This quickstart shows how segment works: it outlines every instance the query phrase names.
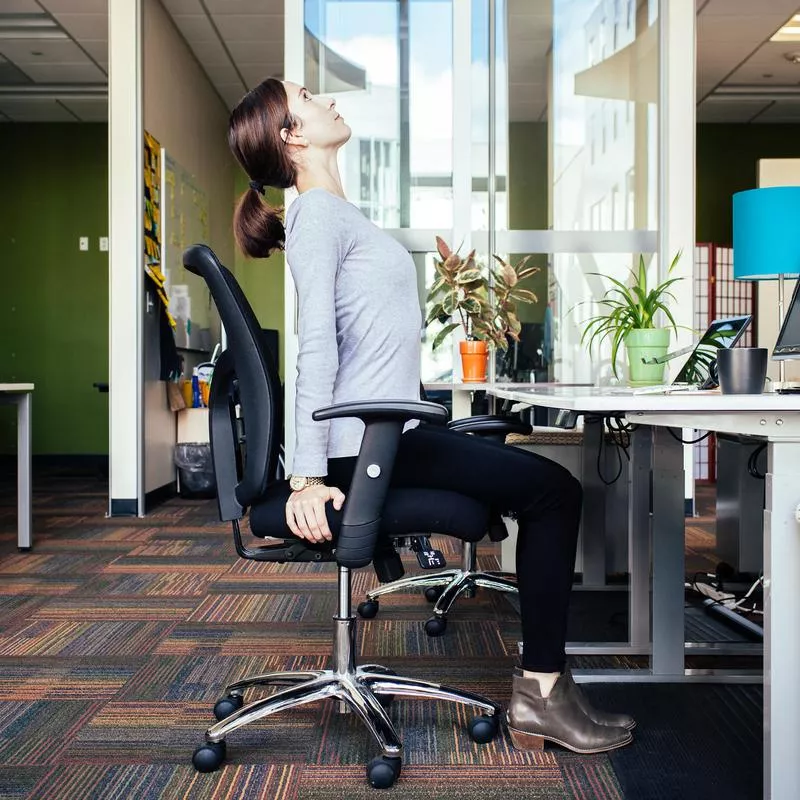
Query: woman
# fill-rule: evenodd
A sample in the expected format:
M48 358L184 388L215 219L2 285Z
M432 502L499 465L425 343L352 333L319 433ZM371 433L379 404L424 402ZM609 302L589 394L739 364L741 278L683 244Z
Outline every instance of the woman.
M407 252L345 200L337 163L337 151L352 134L332 99L314 96L297 84L269 78L242 98L230 118L229 146L252 181L235 214L235 233L240 248L250 257L263 258L284 247L299 297L299 344L296 410L296 443L285 522L294 534L315 543L332 539L325 513L326 502L341 510L352 476L364 426L357 420L312 421L314 409L347 400L419 399L421 320L414 263ZM564 468L538 455L425 424L403 432L391 485L450 489L480 499L488 505L516 511L519 524L517 563L523 635L522 668L515 670L508 722L514 745L522 749L541 748L545 739L580 753L601 752L629 744L634 721L626 715L604 713L591 708L565 668L565 634L581 508L581 486ZM298 189L284 221L262 198L265 186Z

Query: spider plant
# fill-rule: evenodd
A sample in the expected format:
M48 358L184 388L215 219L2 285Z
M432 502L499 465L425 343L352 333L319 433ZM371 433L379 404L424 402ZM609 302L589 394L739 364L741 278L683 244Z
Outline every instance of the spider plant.
M607 338L611 338L611 362L614 375L618 378L617 359L620 347L633 330L657 329L657 316L661 311L669 322L669 328L677 333L678 326L667 304L668 300L676 301L670 290L671 286L683 278L671 277L681 256L679 251L672 260L665 280L653 286L648 285L647 270L643 255L639 255L638 270L630 269L630 286L617 279L593 273L609 280L613 284L598 303L605 311L587 320L580 343L587 343L590 350L595 341L602 342Z

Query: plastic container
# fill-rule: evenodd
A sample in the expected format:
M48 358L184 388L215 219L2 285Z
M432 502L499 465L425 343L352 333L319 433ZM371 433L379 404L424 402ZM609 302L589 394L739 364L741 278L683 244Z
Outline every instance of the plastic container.
M202 399L200 393L198 368L194 367L192 375L192 408L198 408L202 407Z
M188 497L201 497L208 498L216 496L216 485L209 443L180 443L175 445L174 460L179 476L180 495Z
M192 408L192 387L191 380L184 379L181 384L181 389L184 401L186 408Z

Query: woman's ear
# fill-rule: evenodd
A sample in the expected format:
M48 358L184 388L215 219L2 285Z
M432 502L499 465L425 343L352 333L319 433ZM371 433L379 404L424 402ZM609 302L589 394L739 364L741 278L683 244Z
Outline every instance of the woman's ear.
M308 143L305 137L297 134L285 127L280 129L280 135L284 143L287 144L304 147L308 145Z

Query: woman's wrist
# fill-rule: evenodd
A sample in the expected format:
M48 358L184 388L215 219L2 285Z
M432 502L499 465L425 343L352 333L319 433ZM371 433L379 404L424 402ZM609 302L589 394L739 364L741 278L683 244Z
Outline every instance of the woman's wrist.
M293 491L301 491L309 486L320 485L325 485L326 476L305 476L293 474L289 476L289 485Z

